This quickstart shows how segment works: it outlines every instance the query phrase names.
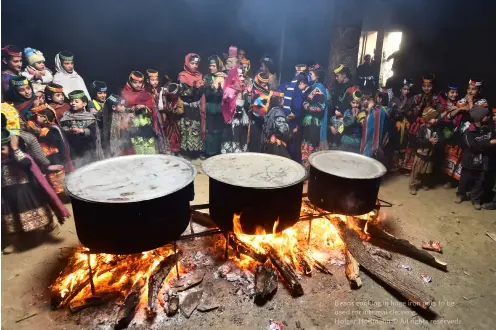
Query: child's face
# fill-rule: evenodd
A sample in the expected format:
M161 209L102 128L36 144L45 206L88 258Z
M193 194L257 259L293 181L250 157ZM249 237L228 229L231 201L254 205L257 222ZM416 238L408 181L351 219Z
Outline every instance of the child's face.
M192 70L197 70L199 65L199 61L190 61L189 65Z
M37 115L36 118L36 122L40 125L47 123L47 119L46 117Z
M11 57L9 60L5 61L5 60L3 61L7 66L8 69L14 72L19 73L21 72L22 66L22 57Z
M62 63L62 65L64 69L67 73L72 73L74 70L74 63L73 61L65 60Z
M458 90L454 89L456 90L449 90L448 93L448 99L451 101L456 101L458 97Z
M355 109L359 108L360 104L361 103L357 100L352 100L351 102L351 106L354 110Z
M45 96L43 92L40 91L35 94L34 103L33 101L34 106L38 106L44 103L45 103Z
M135 90L139 90L143 88L143 81L131 80L131 85Z
M406 86L404 86L401 91L401 92L403 96L407 96L409 93L410 92L410 88Z
M158 86L159 82L159 78L157 77L150 77L149 80L150 85L155 88Z
M472 96L476 96L478 93L478 89L479 91L478 87L471 85L469 85L467 89L467 94Z
M41 71L45 70L46 66L45 68L45 63L42 61L38 62L37 62L33 64L33 67L37 70Z
M57 104L63 104L64 102L64 94L62 93L54 93L52 97L52 101Z
M97 91L96 96L97 101L104 102L105 102L105 101L107 97L107 92L98 92Z
M422 89L425 94L430 94L428 93L432 92L433 87L432 83L423 83L422 85Z
M73 111L80 111L84 109L87 104L87 103L80 99L72 99L70 102L71 107Z
M124 112L125 110L125 106L121 104L120 104L113 106L113 110L119 112Z
M19 95L20 95L27 99L31 99L33 95L33 92L31 86L27 85L23 86L16 87L16 89Z

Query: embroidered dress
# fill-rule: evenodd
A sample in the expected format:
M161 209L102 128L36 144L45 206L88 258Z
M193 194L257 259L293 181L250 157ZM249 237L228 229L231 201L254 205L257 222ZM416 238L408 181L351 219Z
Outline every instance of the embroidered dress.
M263 133L264 141L262 149L264 153L276 155L292 159L288 150L288 145L291 135L290 127L286 118L284 111L278 107L273 107L266 115L263 128Z
M326 107L326 98L325 89L324 91L320 88L313 86L304 103L304 113L302 123L302 142L301 147L302 163L308 170L309 166L309 158L311 154L319 150L319 148L321 141L321 133L323 125L325 125ZM325 128L327 131L327 126Z
M222 86L224 81L225 74L222 72L218 72L219 73L205 75L206 87L205 86L206 109L206 130L205 153L208 157L220 154L223 130L225 125L221 110L221 106L223 94L223 90ZM221 84L219 89L217 84Z

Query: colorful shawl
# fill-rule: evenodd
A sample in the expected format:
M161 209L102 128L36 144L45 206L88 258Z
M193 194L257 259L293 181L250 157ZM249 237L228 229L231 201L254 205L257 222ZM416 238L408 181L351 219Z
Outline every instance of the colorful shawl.
M32 176L37 182L42 189L47 195L49 202L51 208L59 220L60 223L65 218L70 217L70 214L66 207L63 204L43 174L38 166L31 157L28 153L23 153L25 158L29 159L31 164L30 167L30 171ZM2 164L4 164L14 161L11 159L2 159Z
M138 105L143 105L147 107L151 111L152 117L153 130L157 137L157 145L159 153L164 154L170 153L170 146L166 138L163 129L164 125L160 114L155 105L154 99L152 95L143 89L137 90L132 87L128 81L120 95L126 100L127 106L132 107Z
M360 152L364 155L370 157L375 157L379 149L383 147L384 140L386 131L385 128L385 123L387 114L383 107L378 106L373 109L369 113L363 124L362 131L362 138Z
M180 72L178 78L179 82L184 83L192 87L196 81L196 87L199 87L203 85L203 77L201 73L196 69L192 69L190 66L190 59L194 56L199 57L197 54L193 53L189 53L185 58L184 67L184 71Z
M91 100L91 97L82 78L74 69L72 73L68 73L63 67L58 53L55 57L55 64L56 72L53 78L53 83L63 86L64 93L67 98L69 93L75 90L80 90L84 91L85 95L87 96L88 100Z
M244 88L239 78L239 68L240 67L236 66L230 70L227 77L224 82L223 91L223 97L221 105L221 109L224 119L225 123L230 123L234 114L236 107L236 100L238 95Z
M96 156L98 160L104 159L104 156L101 144L101 137L99 128L94 115L90 113L85 110L77 112L70 110L65 112L59 122L70 121L95 121L95 136L93 137L95 141L96 151Z

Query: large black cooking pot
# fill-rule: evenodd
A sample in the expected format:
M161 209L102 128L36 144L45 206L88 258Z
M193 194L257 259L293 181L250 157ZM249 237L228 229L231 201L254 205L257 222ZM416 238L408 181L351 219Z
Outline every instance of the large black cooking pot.
M311 155L309 159L310 165L310 169L308 187L308 198L312 204L333 213L347 215L360 215L368 213L377 207L378 193L382 176L386 173L386 169L381 163L374 159L359 154L342 151L321 151Z
M70 174L66 180L66 188L71 199L77 234L81 243L95 253L128 254L137 253L161 247L178 238L187 227L190 217L190 202L194 197L194 179L197 171L190 163L178 157L163 155L134 155L114 158L93 163L83 167Z
M202 163L202 169L209 178L209 209L212 220L222 229L233 231L233 217L240 214L240 222L242 231L247 234L256 234L258 229L263 229L268 233L272 233L275 221L280 220L275 231L279 232L294 225L299 220L304 181L306 176L305 169L299 164L287 158L268 154L254 153L237 153L220 155L212 157Z

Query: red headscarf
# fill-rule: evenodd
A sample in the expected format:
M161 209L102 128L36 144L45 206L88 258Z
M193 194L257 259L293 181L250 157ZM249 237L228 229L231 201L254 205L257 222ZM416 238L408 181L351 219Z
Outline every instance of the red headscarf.
M187 85L192 86L196 81L196 86L199 87L203 85L203 77L201 73L196 69L194 69L190 67L190 63L191 57L195 56L199 58L199 55L198 55L194 53L189 53L185 58L184 69L185 71L180 72L178 78L179 82L187 84Z
M242 84L239 78L239 68L240 67L236 66L230 70L227 77L224 82L223 93L223 97L221 107L222 112L225 122L228 123L230 122L232 118L236 108L236 101L238 93L245 88Z

